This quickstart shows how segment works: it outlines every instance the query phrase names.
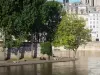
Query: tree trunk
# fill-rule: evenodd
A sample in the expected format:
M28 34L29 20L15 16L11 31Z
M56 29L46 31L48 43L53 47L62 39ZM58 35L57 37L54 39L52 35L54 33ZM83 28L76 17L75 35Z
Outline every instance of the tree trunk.
M69 50L69 59L70 57L70 48Z
M76 55L77 50L73 50L74 52L73 58L74 57L75 59Z
M25 58L24 57L25 52L24 47L21 52L20 60L21 59Z
M33 39L33 34L31 34L31 55L33 59L33 44L34 46Z
M37 58L37 43L34 43L34 58Z
M7 56L5 60L9 60L11 57L11 49L9 47L7 51Z
M77 62L73 61L73 70L72 74L75 75L77 75L77 72L76 69L77 71L76 67L76 63Z
M48 55L48 60L50 60L50 55Z
M19 53L19 49L18 48L17 55L17 63L19 61L19 57L20 57Z
M37 51L39 40L39 33L37 33L39 32L35 33L35 37L34 44L34 58L37 58Z
M3 48L4 54L4 58L5 60L7 56L6 52L5 41L5 33L2 27L2 31L3 39Z
M6 49L7 48L3 48L4 55L4 59L6 59L7 55L6 52L7 54Z

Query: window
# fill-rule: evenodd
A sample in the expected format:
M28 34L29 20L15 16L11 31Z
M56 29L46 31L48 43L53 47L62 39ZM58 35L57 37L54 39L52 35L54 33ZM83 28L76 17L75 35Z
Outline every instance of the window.
M84 12L83 8L82 10L81 8L81 14L85 13Z
M98 38L98 33L97 36Z
M90 25L90 28L92 28L92 25Z
M92 18L89 19L92 20Z
M96 40L97 41L99 41L98 37Z
M95 21L92 23L95 24Z
M98 25L98 20L97 23Z
M95 26L92 27L95 28Z
M92 21L90 21L90 24L92 24Z

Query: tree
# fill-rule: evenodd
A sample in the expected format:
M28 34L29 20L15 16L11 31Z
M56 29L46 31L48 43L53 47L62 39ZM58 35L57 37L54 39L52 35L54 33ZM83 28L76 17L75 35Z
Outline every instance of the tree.
M31 35L32 40L31 38L32 46L33 48L33 42L35 46L34 52L34 56L32 57L36 58L37 56L37 43L39 43L39 38L40 40L39 33L42 33L43 28L43 24L42 20L43 22L41 11L43 4L47 1L45 0L35 0L34 2L33 0L33 5L32 12L34 13L33 17L34 15L34 23L30 24L29 29L30 32L29 32ZM30 22L31 22L31 21L30 20Z
M60 19L60 15L61 5L59 2L54 1L38 0L9 0L3 1L5 0L0 0L0 26L4 31L6 37L5 38L5 43L9 43L7 44L5 44L8 49L8 45L12 44L14 43L10 41L13 41L13 37L12 37L13 35L15 39L20 41L21 44L24 40L28 40L31 41L31 45L32 57L37 57L37 43L39 43L39 39L42 37L39 37L39 34L47 33L47 37L46 35L47 40L51 41L53 40L53 36L58 24ZM33 54L33 44L35 44L34 56ZM31 39L28 39L29 36L31 36Z
M61 21L59 26L56 32L55 37L55 41L54 39L53 44L56 46L62 46L63 45L67 48L65 49L73 50L75 54L74 53L74 57L75 57L77 50L80 45L84 44L88 41L90 41L90 30L85 28L85 21L81 18L76 15L70 14L71 15L67 14L64 16L63 15L62 21Z
M52 42L54 38L54 35L59 23L60 23L61 17L62 6L59 2L55 1L47 1L43 6L42 11L42 15L43 17L44 29L45 27L44 32L48 33L47 34L46 37L46 41Z
M41 53L43 54L47 54L48 56L48 58L49 60L51 55L52 57L52 47L50 42L45 42L40 44L41 46Z
M43 24L42 33L46 33L45 34L46 41L45 39L43 43L41 43L41 52L44 54L46 54L50 57L51 54L52 56L51 52L52 54L51 50L52 52L52 44L51 44L54 39L54 35L56 31L61 20L62 5L58 2L56 1L48 1L44 3L42 9L41 13L42 13L43 22L42 20Z
M3 31L5 38L4 47L8 48L7 57L6 59L10 59L10 56L11 52L10 48L14 46L13 40L14 42L14 40L12 36L16 37L14 38L18 40L20 38L23 40L20 40L20 43L25 39L21 37L24 36L25 37L26 32L24 32L27 27L27 25L25 29L25 26L22 22L22 16L21 18L22 12L21 14L22 8L24 6L21 6L23 2L22 3L23 0L22 1L16 0L9 0L3 1L5 0L0 0L0 27Z
M3 28L4 32L6 37L5 38L5 43L9 43L4 45L6 45L6 47L8 47L7 45L11 44L12 36L14 36L14 38L18 40L19 39L23 37L23 39L19 41L22 42L26 39L27 39L27 37L31 35L32 36L30 41L32 42L32 47L33 47L33 43L38 40L38 34L41 30L42 22L40 10L41 10L42 6L46 0L34 0L36 1L32 0L9 0L3 1L5 0L0 0L0 27ZM33 36L33 35L36 36L34 41ZM6 40L6 38L8 39L9 41ZM10 35L10 39L9 37ZM33 48L32 49L33 52Z

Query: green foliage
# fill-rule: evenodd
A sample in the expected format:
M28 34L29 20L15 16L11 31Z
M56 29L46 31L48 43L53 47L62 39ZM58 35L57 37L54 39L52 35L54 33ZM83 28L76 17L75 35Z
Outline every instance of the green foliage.
M52 55L52 47L50 42L45 42L40 44L41 46L41 53L43 54Z
M66 15L66 11L63 9L62 8L61 16L62 16Z
M59 2L55 1L48 1L45 3L44 4L41 12L43 17L44 29L43 27L44 30L47 34L46 38L48 42L49 41L52 42L54 37L55 32L61 19L60 16L61 18L61 14L62 6Z
M85 21L81 18L80 18L76 15L74 15L70 14L72 15L66 14L67 15L63 16L62 20L59 26L57 32L56 30L55 39L53 42L54 46L59 46L63 45L67 47L66 48L74 50L78 50L77 49L80 45L84 44L88 41L90 40L90 30L86 29L85 26Z
M8 50L10 50L9 48L14 47L19 47L23 41L24 42L26 40L31 41L32 45L31 49L32 51L33 46L34 41L36 43L40 41L38 40L42 38L40 37L39 36L40 33L44 35L45 35L46 41L51 41L49 42L53 41L54 35L57 28L58 24L60 21L61 9L62 7L60 3L55 1L39 0L0 0L0 28L2 28L4 32L3 31L5 38L4 43L6 48L7 46ZM34 57L36 57L37 50L35 47L34 53ZM48 53L50 53L49 51L45 52L49 55L51 55ZM10 55L9 52L11 52L12 51L7 52L9 53L8 54L7 56L11 56ZM47 35L45 34L43 33L47 33ZM36 45L35 46L36 48ZM8 58L9 60L9 57Z
M0 0L0 29L1 27L4 31L5 39L5 46L9 48L14 47L19 47L21 43L25 41L26 40L27 40L31 41L32 45L34 42L38 42L41 37L39 37L39 35L40 33L44 35L45 35L46 41L52 42L54 38L54 35L59 23L60 23L61 18L60 18L61 16L62 6L59 2L55 1L39 0ZM14 40L12 36L14 36L15 40ZM45 34L42 33L47 33L47 35ZM32 36L31 37L31 38L28 37ZM48 51L47 54L49 54ZM34 34L34 39L33 37ZM36 53L38 52L33 52Z
M42 24L40 23L42 23L41 18L41 13L40 13L42 6L46 1L47 0L34 0L36 1L32 0L9 0L3 1L5 0L0 0L0 27L3 28L6 38L5 36L5 43L7 44L4 44L8 47L9 44L14 44L13 43L9 41L13 41L12 36L12 34L15 38L16 40L17 38L16 43L19 41L22 42L28 37L30 33L35 33L40 31L42 29L40 29ZM10 36L12 38L9 38L9 34ZM25 37L22 39L20 38ZM14 45L10 45L12 46Z

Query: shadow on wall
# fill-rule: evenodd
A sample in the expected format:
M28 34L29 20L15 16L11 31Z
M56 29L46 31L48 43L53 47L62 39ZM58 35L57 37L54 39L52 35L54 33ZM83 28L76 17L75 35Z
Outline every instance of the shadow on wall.
M23 44L18 48L8 48L7 53L7 57L4 59L6 60L10 59L11 55L11 53L12 53L17 56L19 52L20 56L19 59L25 58L24 57L25 52L30 52L31 50L31 43L29 42L23 42Z

